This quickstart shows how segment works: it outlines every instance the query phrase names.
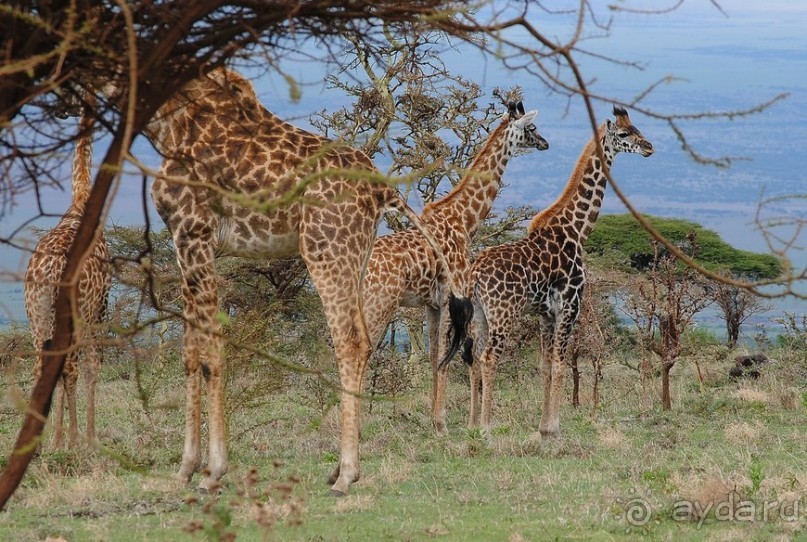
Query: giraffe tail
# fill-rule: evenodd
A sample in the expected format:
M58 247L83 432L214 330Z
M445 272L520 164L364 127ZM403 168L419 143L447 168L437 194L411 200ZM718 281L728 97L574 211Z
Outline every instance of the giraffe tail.
M471 301L467 298L458 298L452 295L449 296L449 313L451 324L449 332L451 339L448 349L439 365L441 371L450 361L459 349L460 345L465 343L466 347L470 338L466 339L468 326L473 318L474 309ZM462 358L465 359L465 353Z
M469 366L473 365L473 342L474 344L473 338L467 337L465 340L463 352L462 357L463 361Z

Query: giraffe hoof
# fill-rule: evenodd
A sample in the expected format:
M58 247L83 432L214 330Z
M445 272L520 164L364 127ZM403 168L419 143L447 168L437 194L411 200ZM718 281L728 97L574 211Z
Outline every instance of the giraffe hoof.
M330 489L329 494L330 496L338 498L345 497L348 495L344 492L339 490L334 489Z

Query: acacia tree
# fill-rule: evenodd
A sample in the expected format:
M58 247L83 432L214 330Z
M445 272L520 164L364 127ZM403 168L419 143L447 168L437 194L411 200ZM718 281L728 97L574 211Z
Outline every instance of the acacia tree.
M45 0L37 2L10 2L0 8L0 164L4 184L2 215L14 204L16 194L63 181L58 174L60 150L68 147L75 134L56 125L54 117L81 100L84 92L105 88L111 80L118 91L114 100L101 100L94 116L109 133L109 143L63 273L55 306L54 332L44 371L32 391L30 407L10 460L0 479L0 509L4 506L21 479L43 427L52 394L72 342L73 314L78 268L99 226L123 160L131 160L130 144L162 104L186 82L228 62L258 63L270 70L278 70L282 59L305 42L315 42L323 53L319 59L339 64L344 34L354 35L362 46L380 38L386 28L425 34L436 31L464 42L510 67L531 75L554 92L581 97L593 131L597 126L592 100L625 103L611 96L592 95L575 59L586 51L581 29L591 25L607 33L609 25L600 23L588 2L581 0L574 32L568 39L549 39L530 21L529 12L551 13L538 2L523 0L508 3L505 9L481 9L471 13L466 3L446 0L391 1L341 0L294 2L283 0L194 0L111 2ZM735 117L761 110L783 96L745 109L717 114L665 114L643 106L641 101L660 83L653 83L633 101L625 104L637 111L666 121L685 149L698 161L726 165L721 160L702 157L687 144L680 123L696 118ZM4 243L21 248L17 231L3 239ZM635 212L610 177L612 187L631 210ZM610 58L621 66L639 66ZM677 249L662 239L669 251Z
M579 394L581 374L579 363L581 359L590 359L592 367L592 413L596 412L599 401L599 383L602 377L601 366L601 361L605 351L607 341L604 323L606 319L602 305L603 301L600 282L587 270L587 279L577 323L571 339L567 360L572 372L572 404L576 409L580 404Z
M712 295L715 303L720 310L721 316L725 323L727 336L726 343L729 349L735 348L739 339L741 325L751 316L769 311L771 307L767 301L755 293L739 287L734 284L714 281Z
M331 88L340 90L354 99L351 105L330 111L321 110L311 122L326 135L332 135L360 148L377 162L387 163L387 174L412 179L406 188L415 187L424 202L434 201L440 184L447 181L452 187L458 183L476 151L482 145L492 122L505 111L497 103L521 100L521 90L515 87L506 92L496 89L486 105L479 105L485 98L479 85L449 71L441 57L444 47L437 32L394 34L387 27L382 40L360 46L356 36L345 36L355 47L345 55L345 68L338 74L329 74L325 80Z
M572 374L572 405L578 408L580 404L579 392L582 371L580 361L589 361L591 368L591 388L592 396L591 415L596 416L600 401L600 386L602 379L602 363L607 353L612 352L619 341L618 323L613 305L610 299L617 290L622 278L621 274L606 269L586 267L586 283L577 324L570 343L568 361Z
M672 406L670 387L670 373L682 353L682 336L691 324L695 315L705 308L712 302L707 281L690 267L680 265L675 255L662 250L659 243L654 242L654 257L649 270L644 277L638 276L629 289L623 293L624 311L635 324L638 338L646 353L639 366L642 383L645 388L652 374L653 364L647 356L654 354L660 358L662 384L661 401L663 410L670 410ZM690 258L695 258L699 249L693 232L681 248Z

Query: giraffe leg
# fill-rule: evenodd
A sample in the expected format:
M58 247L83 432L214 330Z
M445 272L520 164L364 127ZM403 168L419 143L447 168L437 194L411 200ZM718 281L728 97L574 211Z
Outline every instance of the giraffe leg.
M432 418L434 427L438 435L446 434L445 409L445 403L447 376L447 366L442 369L439 368L439 364L446 349L444 332L449 322L442 322L445 318L445 312L431 307L426 307L427 326L429 335L429 354L433 375L432 398Z
M224 384L221 357L223 346L223 340L217 336L208 336L209 340L202 361L203 374L207 384L208 426L209 440L208 463L205 473L205 477L200 484L199 488L212 493L218 485L221 478L228 470L227 443L227 432L224 408Z
M201 438L200 434L201 416L201 377L199 363L198 348L189 344L188 335L192 333L186 328L183 353L183 361L185 366L186 380L186 400L185 439L180 468L177 477L182 483L189 484L193 475L201 465Z
M539 424L539 431L544 436L554 436L555 434L549 427L550 417L553 374L553 363L552 359L554 331L554 322L547 318L541 317L540 329L541 337L541 343L540 347L541 355L541 375L543 387L543 392L541 418Z
M563 384L565 373L565 359L568 346L574 327L578 312L576 304L571 304L567 309L563 311L556 327L555 335L552 346L551 358L552 362L552 381L547 424L544 428L548 435L559 435L560 431L559 411L563 396Z
M346 495L352 483L360 478L359 449L359 436L362 386L365 372L371 351L370 339L364 313L361 285L362 275L371 251L376 224L372 216L357 220L357 213L353 209L348 235L355 236L349 240L360 250L346 250L335 243L332 235L325 235L318 225L344 222L345 210L337 206L321 208L307 207L301 223L301 253L307 265L313 283L322 299L324 312L331 332L340 377L341 393L341 412L342 416L339 465L328 482L332 481L331 494L337 496Z
M482 307L475 303L474 306L474 314L469 333L472 339L471 352L470 352L472 360L469 370L469 374L471 390L470 409L468 427L470 429L476 429L480 427L481 402L482 387L481 360L487 347L488 335L488 331L487 322Z
M53 448L60 449L64 444L64 432L63 434L65 385L64 372L56 386L50 412L49 419L53 426ZM38 381L41 375L43 361L43 355L40 353L37 358L34 368L34 384ZM39 340L39 336L35 329L34 334L34 343L44 345L45 342ZM33 328L36 322L32 322Z
M96 432L95 417L96 388L98 375L100 367L100 356L97 345L92 340L84 347L84 356L82 362L83 378L86 392L87 414L87 421L86 434L87 444L91 447L98 447L98 441Z
M559 411L561 399L563 395L563 382L565 370L563 357L554 352L551 358L551 366L552 378L547 421L541 431L544 436L557 436L560 434L559 421Z
M498 333L491 332L489 336L487 345L484 352L480 358L481 385L482 389L481 412L481 429L484 437L490 438L491 415L493 400L493 382L495 373L502 350L505 338Z
M209 458L205 476L198 487L204 491L214 491L220 478L227 472L226 430L223 407L224 396L222 377L222 340L219 334L220 326L216 318L218 307L218 298L211 231L198 228L191 235L180 230L174 234L178 260L182 272L185 324L183 360L186 374L186 419L183 455L178 477L183 483L189 483L193 474L201 465L201 383L203 375L207 384L208 404Z
M54 448L59 449L63 446L64 442L63 426L64 412L65 381L63 376L57 384L52 412L56 415L53 418L53 423L54 431L53 436Z
M77 403L77 387L78 373L77 352L72 352L67 355L65 363L63 376L64 380L65 395L68 413L68 444L69 448L76 448L78 443Z
M474 363L469 369L469 375L471 392L468 428L472 430L480 427L481 399L482 390L481 363L479 359L475 359Z
M350 315L340 322L331 317L328 318L337 358L342 389L341 395L342 417L341 440L341 451L339 464L329 480L332 485L331 493L335 495L346 495L351 484L360 478L359 454L359 435L362 383L371 349L360 310L352 310ZM326 310L326 314L334 312Z

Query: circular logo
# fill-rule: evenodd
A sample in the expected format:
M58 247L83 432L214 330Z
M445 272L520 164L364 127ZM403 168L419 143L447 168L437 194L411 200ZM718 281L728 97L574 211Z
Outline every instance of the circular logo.
M642 499L637 498L630 501L626 504L626 510L625 517L629 524L633 526L642 526L648 523L651 518L652 512L651 508L648 502Z

